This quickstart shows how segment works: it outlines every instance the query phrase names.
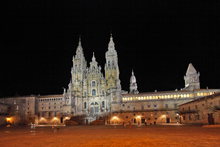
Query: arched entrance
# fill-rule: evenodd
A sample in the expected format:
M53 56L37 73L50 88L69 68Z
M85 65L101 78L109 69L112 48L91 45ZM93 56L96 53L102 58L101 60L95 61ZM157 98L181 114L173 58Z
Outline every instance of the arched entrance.
M90 105L90 114L94 115L100 112L100 106L98 102L92 102Z

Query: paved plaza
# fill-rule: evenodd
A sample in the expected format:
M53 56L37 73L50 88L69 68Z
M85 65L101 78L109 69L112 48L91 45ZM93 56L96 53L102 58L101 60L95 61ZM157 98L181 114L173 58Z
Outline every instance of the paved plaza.
M124 128L121 126L72 126L70 127L59 127L59 129L55 129L51 127L42 127L34 129L17 127L18 128L0 128L0 147L22 146L41 147L45 146L50 147L61 147L94 146L100 146L98 147L106 146L117 147L130 146L135 147L133 146L166 147L174 147L178 146L185 147L220 147L220 128L212 127L190 126L147 126L137 127L135 126Z

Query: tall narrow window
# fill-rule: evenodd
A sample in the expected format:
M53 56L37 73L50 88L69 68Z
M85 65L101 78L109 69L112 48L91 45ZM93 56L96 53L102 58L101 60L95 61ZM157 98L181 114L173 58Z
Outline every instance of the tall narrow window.
M96 90L94 88L92 91L92 96L95 96L96 94Z
M85 101L84 103L84 109L88 108L87 107L87 103Z
M103 100L102 102L102 106L104 109L105 105L105 102Z

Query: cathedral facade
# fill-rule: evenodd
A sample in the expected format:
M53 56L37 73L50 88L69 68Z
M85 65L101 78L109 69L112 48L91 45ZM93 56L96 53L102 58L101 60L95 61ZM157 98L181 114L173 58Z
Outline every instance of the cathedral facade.
M111 111L112 107L112 103L117 103L120 101L121 87L120 83L119 74L118 58L113 39L111 35L108 46L108 50L105 55L106 61L104 70L105 72L105 76L101 71L101 67L96 60L94 52L93 55L92 60L87 67L87 62L84 56L81 40L79 39L78 47L77 47L75 56L73 56L73 65L71 69L71 79L67 90L64 89L64 95L65 103L64 110L66 114L79 115L84 115L86 119L86 122L90 122L94 120L98 117L107 115Z

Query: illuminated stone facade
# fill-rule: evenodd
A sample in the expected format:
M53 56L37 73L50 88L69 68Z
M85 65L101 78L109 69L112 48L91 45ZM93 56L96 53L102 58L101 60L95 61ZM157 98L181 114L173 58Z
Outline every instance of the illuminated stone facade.
M73 58L73 66L71 70L71 80L68 86L68 90L64 90L64 98L65 102L64 109L64 113L67 114L76 116L77 115L85 115L85 123L90 122L98 118L98 117L107 115L111 111L112 105L111 107L112 102L118 103L120 99L121 86L120 83L119 74L118 59L117 54L113 40L113 38L111 35L108 47L108 51L106 52L105 77L103 75L101 71L101 67L96 60L94 52L91 63L90 61L89 67L87 67L87 63L84 56L83 50L80 39L78 46L76 50L76 54Z
M193 100L199 98L210 95L220 92L220 90L218 89L200 89L198 90L193 90L195 91L188 90L170 91L154 92L150 92L135 94L122 94L122 102L118 110L113 112L111 116L110 123L113 124L131 123L132 124L155 124L172 123L176 123L180 122L179 105L180 105Z
M10 117L11 119L11 123L16 124L24 124L32 122L35 122L36 114L36 96L24 96L20 97L12 97L2 98L0 99L0 103L6 104L8 107L8 112L7 117Z
M202 97L186 103L180 105L179 107L181 122L185 124L220 124L220 93L216 93L216 94L209 96Z
M96 60L94 52L88 67L83 51L82 45L80 39L76 50L76 54L72 57L73 65L71 69L71 79L68 85L68 88L64 90L63 94L48 95L40 96L15 97L11 98L1 98L0 103L6 104L12 107L10 116L19 116L20 120L42 124L47 123L64 123L66 119L68 119L80 116L85 124L89 123L100 118L104 119L107 124L120 124L124 123L137 124L151 124L180 122L180 114L178 108L181 105L188 102L202 97L211 95L220 92L220 89L200 89L199 73L198 73L190 62L185 77L184 75L185 86L182 90L155 92L151 92L139 93L136 79L133 70L130 79L129 93L121 89L119 74L118 58L112 35L108 44L108 49L105 55L106 62L104 68L104 75L101 70L101 67Z
M36 122L39 123L63 123L63 116L64 116L63 112L64 104L64 100L63 95L59 94L61 95L53 95L37 96L36 99L37 113L37 117Z
M187 69L186 75L184 76L185 84L185 88L183 88L189 90L200 89L200 83L199 79L200 73L198 72L197 74L197 72L192 64L190 63Z
M132 69L132 74L130 80L130 92L129 93L133 94L131 93L135 94L138 94L139 93L138 90L136 79L135 75L134 74L133 70Z
M6 118L9 112L8 113L9 109L9 106L7 104L1 103L0 104L0 126L6 123Z

